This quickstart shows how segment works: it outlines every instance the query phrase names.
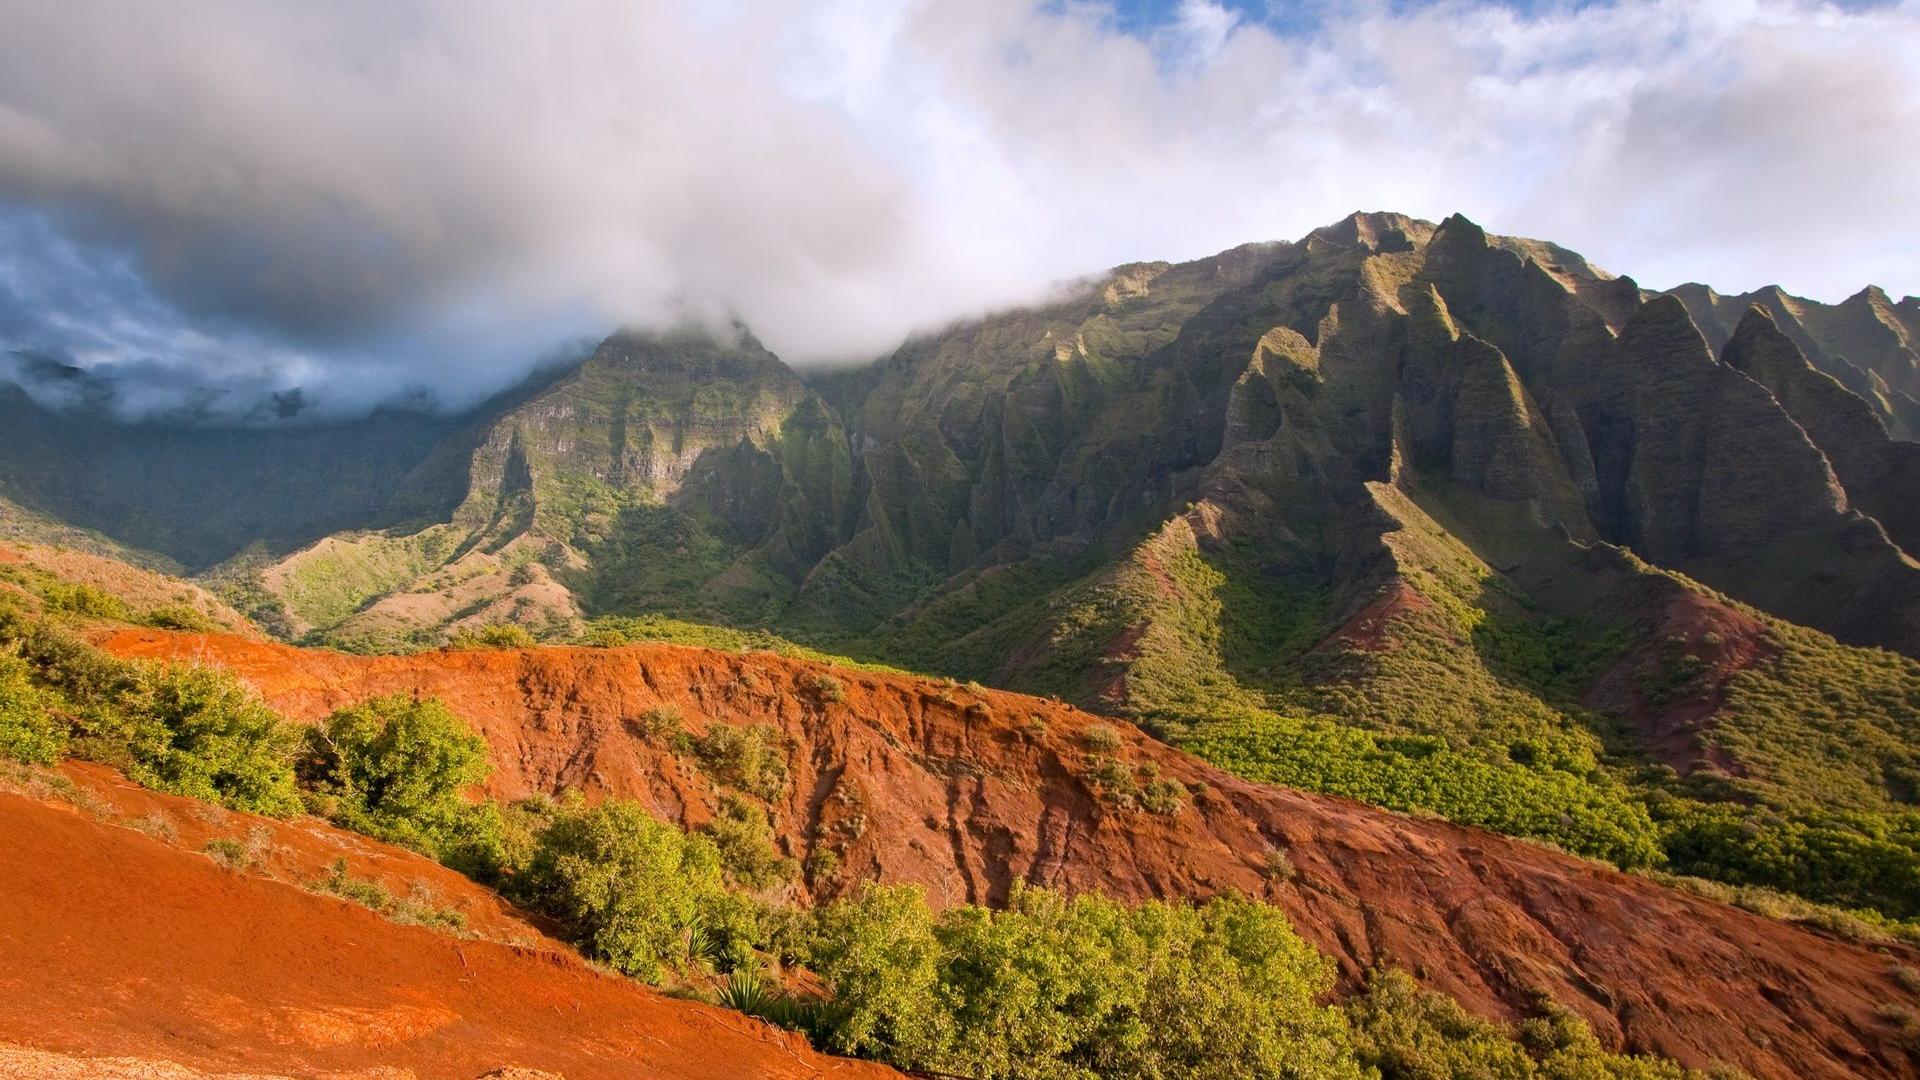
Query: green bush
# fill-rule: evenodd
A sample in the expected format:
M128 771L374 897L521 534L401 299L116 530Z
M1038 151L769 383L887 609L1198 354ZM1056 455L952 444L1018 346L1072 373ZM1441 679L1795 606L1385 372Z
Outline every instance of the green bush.
M510 890L521 901L562 921L584 952L620 971L652 983L660 983L669 967L687 968L709 959L728 969L749 962L759 929L752 904L727 890L718 850L710 840L662 822L634 803L612 800L592 808L562 807L539 837L527 866L511 879Z
M59 760L66 748L67 724L56 712L57 697L32 682L30 665L15 655L0 649L0 756L29 764L50 765Z
M148 612L141 620L148 625L159 628L201 633L209 633L217 631L221 628L210 616L189 604L177 603L157 607Z
M808 679L809 686L823 702L836 703L845 702L845 687L837 677L825 674L815 674Z
M1794 814L1728 804L1708 804L1673 798L1657 804L1671 870L1738 885L1751 885L1783 890L1816 902L1872 910L1894 919L1920 918L1920 813L1876 814L1861 812L1830 814Z
M1354 1047L1360 1062L1386 1080L1678 1080L1700 1076L1663 1059L1606 1052L1585 1023L1563 1009L1543 1003L1539 1014L1510 1029L1472 1015L1451 999L1422 989L1405 973L1379 970L1370 977L1364 992L1347 1003Z
M644 738L655 739L672 739L683 732L683 719L680 709L671 705L661 705L644 710L627 725L636 734Z
M765 890L782 884L792 879L798 871L794 860L782 857L774 847L772 822L765 809L734 794L723 798L718 814L699 831L714 843L729 883L751 890Z
M300 765L301 779L324 800L330 816L356 830L420 849L458 868L483 876L499 867L503 854L499 811L489 803L473 804L462 797L467 788L484 781L491 771L486 742L436 699L419 699L399 694L375 698L336 712L306 734L307 753Z
M496 648L528 648L537 645L538 641L532 632L520 625L508 623L493 623L474 629L460 629L449 642L449 647L457 649Z
M128 607L120 598L93 586L77 583L51 582L41 587L40 592L48 607L54 610L84 617L126 621L129 617Z
M291 750L296 739L285 723L237 678L221 670L174 665L140 665L134 669L113 715L101 716L94 734L114 741L125 754L127 775L143 785L244 810L279 817L291 816L302 808L295 787Z
M18 655L30 665L35 681L61 695L81 711L78 725L83 736L108 723L100 714L114 710L134 683L143 665L114 658L74 635L45 621L26 625L13 624L5 632L15 640Z
M1279 910L1232 897L1197 906L1153 902L1134 907L1091 895L1071 899L1040 889L1018 889L1003 913L968 906L933 915L918 888L869 886L855 898L826 907L818 915L811 961L836 995L825 1040L829 1047L904 1066L988 1078L1359 1077L1341 1014L1317 1001L1333 985L1332 965L1292 931Z
M785 754L786 737L777 729L766 725L743 726L713 723L702 736L688 740L687 745L701 765L715 780L766 800L777 800L785 793L788 777Z
M1302 721L1267 713L1256 713L1169 732L1177 746L1251 779L1313 791L1328 792L1403 811L1431 811L1459 823L1550 841L1573 852L1627 867L1658 866L1664 861L1659 832L1647 811L1624 787L1599 770L1583 773L1491 762L1481 755L1452 748L1444 739L1407 736L1389 738L1336 724Z

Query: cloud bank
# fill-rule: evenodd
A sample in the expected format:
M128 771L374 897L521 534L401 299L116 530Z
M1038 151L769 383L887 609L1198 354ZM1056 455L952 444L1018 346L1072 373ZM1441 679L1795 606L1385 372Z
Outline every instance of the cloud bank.
M1654 286L1702 279L1730 292L1770 282L1833 301L1873 280L1897 294L1920 291L1920 0L1849 8L1774 0L1644 1L1525 9L1474 3L1316 7L1312 21L1265 19L1204 0L1186 0L1143 22L1098 3L1001 0L717 0L693 5L624 0L131 4L114 0L0 1L0 348L140 377L149 401L244 402L297 386L324 409L351 410L409 392L457 405L508 383L560 341L627 323L737 314L780 354L800 363L872 357L917 328L1043 294L1052 283L1136 258L1190 258L1253 239L1292 238L1356 209L1394 209L1433 219L1460 210L1494 230L1550 238Z

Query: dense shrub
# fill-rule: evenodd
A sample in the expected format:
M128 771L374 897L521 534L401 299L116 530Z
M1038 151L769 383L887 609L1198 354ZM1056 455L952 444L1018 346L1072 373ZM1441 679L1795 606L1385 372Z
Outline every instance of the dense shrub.
M797 866L793 859L782 857L774 847L772 822L766 809L738 796L730 795L724 798L716 816L699 830L715 844L728 882L750 890L764 890L786 883L797 874Z
M129 618L129 609L119 597L93 586L78 583L52 582L41 586L40 592L48 607L54 610L90 618L125 620Z
M711 841L662 822L634 803L614 800L592 808L562 807L539 835L526 867L511 879L511 892L525 903L563 921L583 951L622 972L657 984L670 966L684 968L709 961L726 970L750 960L758 929L752 904L726 889L719 852Z
M1740 885L1754 885L1786 891L1821 903L1873 910L1896 919L1920 918L1920 813L1888 814L1789 814L1726 804L1705 804L1677 799L1659 803L1670 865L1673 871Z
M856 897L820 911L811 961L836 995L826 1040L830 1047L904 1065L986 1078L1279 1077L1359 1077L1340 1013L1316 1002L1332 986L1332 965L1294 934L1277 908L1229 897L1197 906L1153 902L1134 907L1091 895L1069 899L1041 889L1018 889L1003 913L967 905L933 916L917 888L868 886Z
M1361 1064L1377 1071L1382 1080L1678 1080L1695 1075L1663 1059L1606 1052L1585 1023L1560 1008L1544 1003L1538 1016L1521 1023L1515 1031L1471 1015L1452 999L1422 989L1404 972L1379 970L1347 1007L1354 1047Z
M489 803L473 804L462 797L466 789L485 780L490 772L486 743L439 701L394 694L334 712L323 724L306 732L307 753L300 765L301 778L322 800L323 810L350 828L423 850L461 869L483 874L498 868L502 857L499 811Z
M214 669L173 665L141 665L135 668L113 714L102 717L94 734L115 741L124 752L127 775L146 786L219 803L241 810L283 817L297 812L302 806L295 790L292 755L295 736L281 719L232 674Z
M47 765L56 762L65 750L67 733L65 721L54 712L57 698L31 681L31 667L17 656L0 648L0 757L33 764Z
M686 744L703 768L717 781L766 800L777 799L785 793L788 778L785 756L785 736L775 728L765 725L743 726L713 723L704 734L687 740Z
M476 628L462 628L449 640L449 647L457 649L492 648L529 648L538 644L538 640L532 632L520 625L508 623L492 623Z
M146 613L142 620L148 625L159 628L202 633L210 633L220 629L219 624L210 616L190 604L176 603L158 606Z
M1453 749L1442 739L1405 736L1392 739L1334 724L1301 721L1270 714L1250 714L1236 719L1211 722L1172 733L1175 744L1249 778L1308 790L1329 792L1403 811L1430 811L1461 823L1551 841L1571 851L1626 867L1657 866L1664 860L1658 831L1644 806L1602 772L1586 774L1492 762L1480 755Z

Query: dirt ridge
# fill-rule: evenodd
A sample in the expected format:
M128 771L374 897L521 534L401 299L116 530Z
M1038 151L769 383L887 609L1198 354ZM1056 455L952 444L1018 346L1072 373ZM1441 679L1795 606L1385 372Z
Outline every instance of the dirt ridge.
M1000 900L1015 880L1131 898L1204 896L1234 890L1271 899L1354 980L1375 964L1395 964L1485 1016L1515 1017L1542 991L1584 1015L1611 1046L1660 1053L1697 1067L1726 1061L1761 1077L1920 1076L1920 1066L1875 1009L1902 996L1892 966L1920 966L1920 949L1858 943L1705 900L1534 845L1443 822L1240 780L1152 740L1129 725L1038 698L791 659L666 645L466 651L361 657L221 636L123 629L102 642L118 655L191 660L230 668L290 717L306 722L377 692L437 695L489 739L499 768L490 786L502 798L567 787L632 798L691 826L713 814L718 792L693 764L631 724L647 708L674 706L694 733L713 723L768 724L786 734L791 786L774 811L788 853L802 859L821 846L835 848L841 873L814 890L827 897L863 879L922 882L935 903ZM1099 723L1119 733L1118 757L1199 789L1190 806L1170 817L1106 806L1089 779L1088 728ZM1297 869L1288 881L1267 872L1275 849Z

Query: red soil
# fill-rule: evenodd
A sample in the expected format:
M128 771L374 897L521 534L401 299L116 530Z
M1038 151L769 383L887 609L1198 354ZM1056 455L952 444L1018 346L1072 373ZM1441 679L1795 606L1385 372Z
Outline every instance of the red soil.
M1395 647L1394 639L1389 630L1394 622L1431 609L1434 604L1406 581L1397 577L1380 587L1376 595L1342 623L1341 627L1316 646L1316 651L1325 652L1352 650L1367 652L1381 652Z
M1513 1017L1543 991L1586 1017L1612 1046L1662 1053L1697 1067L1725 1060L1761 1077L1920 1076L1920 1065L1875 1008L1908 997L1889 975L1895 963L1920 967L1920 950L1868 946L1737 910L1537 847L1435 820L1399 816L1344 800L1244 782L1151 740L1128 725L1020 694L969 691L928 680L838 669L766 654L744 655L670 646L474 651L363 658L235 638L125 629L102 643L118 655L193 660L231 668L292 718L308 721L373 694L400 691L439 696L491 741L498 769L489 787L504 798L568 787L635 798L664 816L695 824L712 814L718 792L692 763L636 733L632 720L656 705L676 706L695 733L714 723L769 723L789 736L790 794L775 808L782 840L797 858L823 846L840 853L840 876L815 886L824 896L862 879L924 882L935 902L998 901L1017 880L1131 898L1210 895L1231 889L1269 897L1354 980L1375 964L1396 964L1486 1016ZM1206 789L1173 818L1108 810L1086 781L1085 728L1102 721L1121 732L1121 757ZM1269 851L1284 850L1299 873L1283 884L1265 875ZM845 686L839 701L821 692L814 680L829 672Z
M1778 649L1759 620L1709 596L1690 590L1675 590L1662 601L1641 636L1641 644L1606 671L1582 699L1586 706L1625 717L1631 724L1641 746L1648 755L1686 775L1705 765L1738 776L1745 771L1728 753L1704 740L1724 702L1726 684L1736 675L1777 655ZM1664 669L1680 655L1695 657L1700 667L1685 683L1663 694L1649 695L1644 686L1660 682Z
M523 923L489 894L429 861L313 822L277 823L234 813L207 820L201 803L140 791L102 769L70 769L89 812L18 794L0 794L0 849L8 853L0 896L0 1075L181 1077L203 1070L385 1080L468 1080L511 1066L574 1080L644 1076L696 1079L898 1076L888 1069L816 1055L800 1039L738 1014L658 995L631 981L598 973ZM380 877L403 896L402 882L426 882L481 933L511 933L533 944L517 947L401 925L347 901L303 890L285 879L308 880L344 852L358 875ZM244 835L259 826L272 834L269 877L225 871L192 848L200 835ZM89 1060L99 1055L140 1059L130 1063Z

